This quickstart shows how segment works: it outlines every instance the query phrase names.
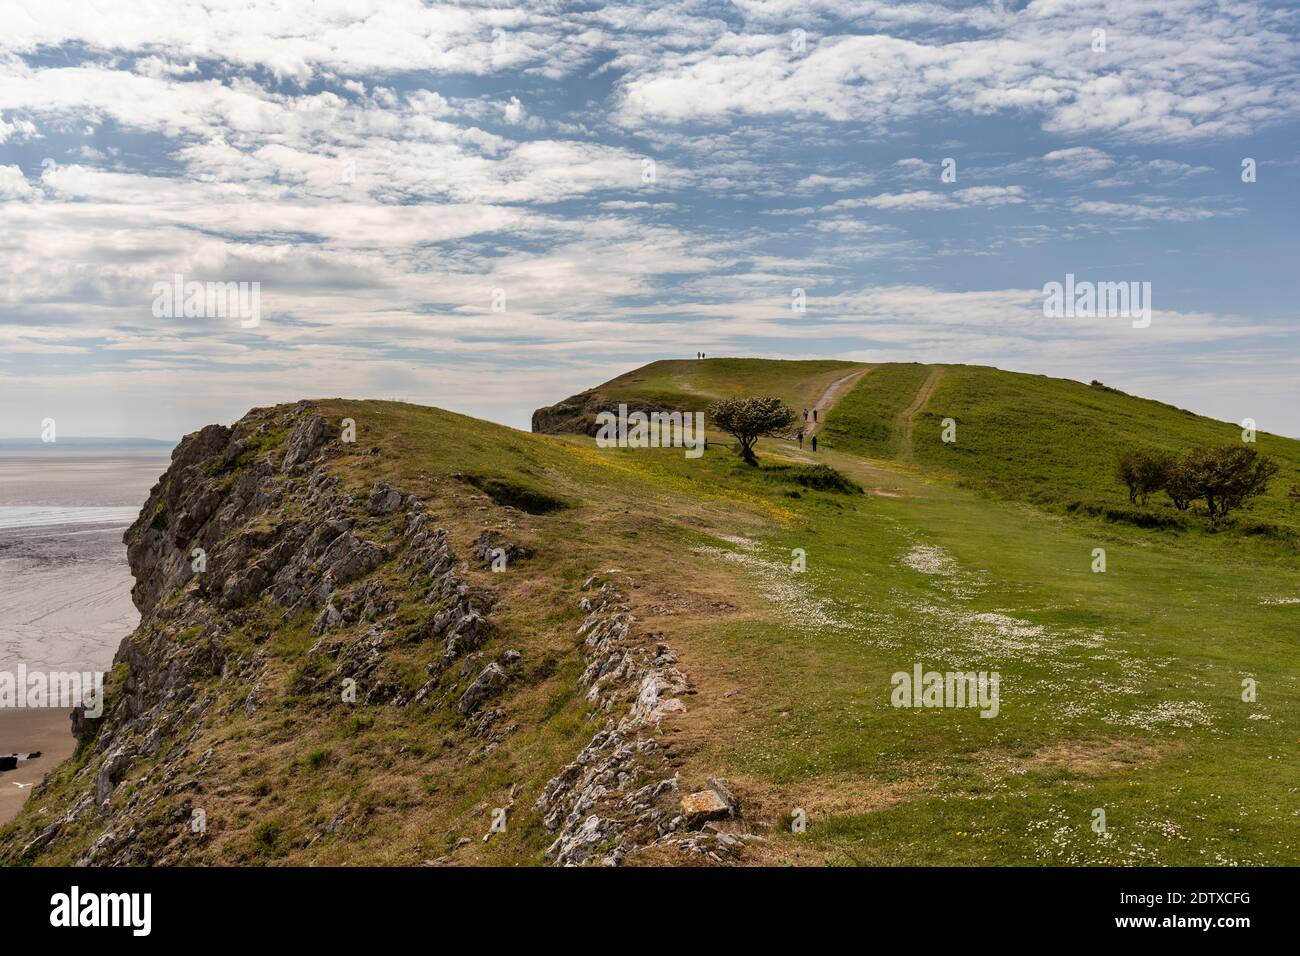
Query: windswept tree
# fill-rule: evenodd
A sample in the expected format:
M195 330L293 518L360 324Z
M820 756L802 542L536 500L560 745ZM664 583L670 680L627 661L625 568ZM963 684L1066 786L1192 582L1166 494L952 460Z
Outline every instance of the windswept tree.
M1201 495L1189 466L1188 456L1184 456L1174 462L1168 472L1163 489L1179 512L1187 510Z
M1279 467L1276 461L1244 445L1231 444L1214 448L1196 449L1188 453L1180 463L1180 467L1186 469L1189 484L1206 503L1211 521L1216 523L1231 511L1240 508L1251 498L1265 494L1270 480L1278 473Z
M728 399L712 403L708 412L710 424L731 435L737 440L740 453L746 462L756 466L758 462L753 450L757 440L761 437L776 434L789 427L795 421L795 412L775 397Z
M1151 494L1165 487L1175 464L1174 458L1166 452L1139 449L1133 449L1123 453L1117 462L1116 476L1128 487L1130 502L1146 506Z

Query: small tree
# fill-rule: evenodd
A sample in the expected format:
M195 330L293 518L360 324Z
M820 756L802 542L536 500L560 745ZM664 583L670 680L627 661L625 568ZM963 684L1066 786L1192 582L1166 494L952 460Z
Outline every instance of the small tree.
M1187 480L1199 498L1205 498L1211 521L1216 523L1231 511L1241 507L1250 499L1266 493L1269 480L1277 474L1279 467L1275 461L1246 446L1233 444L1207 449L1196 449L1188 453L1181 465L1187 472Z
M1187 456L1183 456L1172 464L1167 475L1163 490L1167 493L1174 505L1179 511L1185 511L1199 498L1200 494L1189 469Z
M777 433L791 425L796 417L794 411L775 397L764 398L728 399L713 403L709 409L709 420L714 426L736 438L741 455L747 463L756 466L758 462L753 450L758 438Z
M1174 458L1165 452L1136 449L1123 453L1117 462L1116 475L1128 487L1130 502L1146 506L1152 493L1164 488L1174 465Z
M1122 453L1117 461L1115 472L1117 479L1127 486L1130 502L1136 505L1139 486L1138 459L1140 452L1130 450Z
M1290 501L1293 508L1300 506L1300 484L1293 483L1288 490L1287 496Z

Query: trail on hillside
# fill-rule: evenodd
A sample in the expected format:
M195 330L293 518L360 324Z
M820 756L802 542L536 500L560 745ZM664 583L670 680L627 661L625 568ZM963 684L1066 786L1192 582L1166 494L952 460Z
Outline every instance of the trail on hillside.
M872 366L864 369L857 370L832 382L817 400L813 407L819 413L817 421L808 421L805 430L805 437L812 437L825 422L826 414L838 399L840 394L856 383L860 378L872 370Z
M897 421L902 430L898 455L900 461L911 462L913 458L913 425L915 416L926 406L933 394L942 375L940 367L933 367L911 404L899 414Z

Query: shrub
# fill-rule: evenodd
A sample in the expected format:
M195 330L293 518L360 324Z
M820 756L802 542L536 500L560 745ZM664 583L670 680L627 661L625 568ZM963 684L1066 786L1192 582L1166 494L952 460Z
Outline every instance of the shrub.
M827 465L819 464L796 469L791 475L791 480L805 488L851 494L860 494L862 489L837 470Z
M1130 503L1146 505L1152 491L1164 490L1178 510L1185 511L1197 500L1204 500L1212 523L1216 524L1230 512L1242 507L1252 498L1265 494L1270 480L1277 474L1279 467L1275 461L1244 445L1231 444L1212 448L1196 448L1176 459L1164 452L1136 449L1124 452L1116 463L1116 477L1127 486ZM1300 486L1292 486L1290 497L1300 502Z

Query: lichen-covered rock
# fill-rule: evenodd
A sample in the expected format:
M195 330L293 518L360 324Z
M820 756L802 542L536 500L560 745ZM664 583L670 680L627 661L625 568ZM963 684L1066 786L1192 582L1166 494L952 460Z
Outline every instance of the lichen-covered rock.
M316 414L310 414L305 417L295 426L288 439L281 469L286 472L313 459L320 451L325 442L332 436L330 427L323 418Z
M458 708L462 714L470 714L477 710L484 702L500 693L505 687L509 679L505 670L494 662L485 667L461 697L458 703Z
M372 489L367 504L369 515L378 516L389 514L401 508L405 502L405 496L399 491L386 484L377 482Z
M558 865L617 865L635 848L667 840L709 819L685 816L671 800L679 785L655 736L661 722L686 708L677 695L689 692L689 682L676 666L676 658L668 646L634 630L635 617L625 607L623 594L594 574L585 581L580 605L589 613L578 631L586 649L587 665L578 683L595 712L607 714L604 728L597 732L578 756L547 783L534 806L556 838L546 852ZM634 690L633 702L620 717L616 710Z
M526 559L532 556L532 550L517 542L507 542L497 530L484 529L474 543L471 553L475 560L498 569L503 563L506 568L513 562Z

